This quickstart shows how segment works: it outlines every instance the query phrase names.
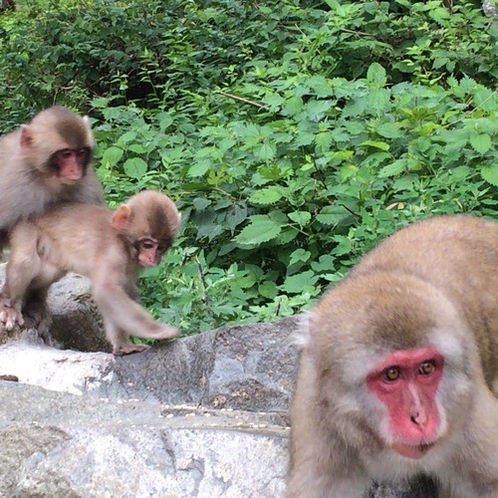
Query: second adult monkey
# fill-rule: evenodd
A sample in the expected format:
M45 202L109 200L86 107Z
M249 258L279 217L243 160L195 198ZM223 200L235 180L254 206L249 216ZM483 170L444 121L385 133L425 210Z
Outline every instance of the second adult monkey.
M23 125L17 130L0 138L0 235L5 235L5 229L11 227L19 220L43 211L49 205L63 201L71 201L94 204L103 204L103 191L92 167L93 137L87 118L79 116L64 107L55 106L38 113L30 123Z
M9 232L10 254L6 272L6 281L1 298L0 320L9 331L17 324L24 325L23 306L32 291L39 297L35 301L38 305L36 321L41 335L48 332L48 311L44 300L49 286L70 271L89 277L92 285L92 294L102 315L107 338L112 345L114 354L124 354L146 350L147 346L133 344L129 339L130 335L151 339L167 339L177 335L177 329L158 323L138 304L139 294L136 281L140 269L157 265L165 251L172 243L176 235L180 221L180 215L170 198L155 191L142 191L115 211L105 207L74 203L62 204L29 221L22 221ZM28 300L32 308L33 302Z
M286 498L365 498L372 482L399 482L427 473L438 480L442 498L497 498L498 491L498 223L477 217L446 216L415 223L393 234L362 258L349 275L327 293L309 314L309 325L301 353L297 385L291 411L290 462Z

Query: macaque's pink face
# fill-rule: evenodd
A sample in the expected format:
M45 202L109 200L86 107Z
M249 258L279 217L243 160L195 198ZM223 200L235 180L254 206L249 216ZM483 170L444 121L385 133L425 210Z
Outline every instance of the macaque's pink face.
M86 147L76 149L71 149L69 148L57 151L52 159L55 164L56 169L61 182L65 184L70 184L74 183L84 176L86 168L89 162L90 156L90 149Z
M393 437L392 449L402 455L414 459L422 457L438 439L440 427L440 416L435 398L438 386L442 376L444 365L444 358L435 348L421 348L412 350L398 351L391 354L369 373L367 377L367 384L370 391L376 395L387 408L389 415L389 426Z
M138 248L138 261L140 265L146 268L155 266L159 263L161 258L167 247L159 242L152 238L147 238L139 239Z

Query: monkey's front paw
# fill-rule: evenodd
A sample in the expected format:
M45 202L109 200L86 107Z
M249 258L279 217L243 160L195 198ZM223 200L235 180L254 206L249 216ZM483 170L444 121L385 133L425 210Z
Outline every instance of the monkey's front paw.
M146 351L146 350L150 349L150 346L143 344L136 344L128 343L130 344L114 345L112 353L117 356L125 355L140 352Z
M157 334L154 338L159 339L168 339L173 338L179 335L179 331L177 328L163 325L164 326L161 326Z
M0 312L0 322L4 325L4 329L10 331L17 325L21 326L24 325L24 320L22 314L14 308L3 306Z

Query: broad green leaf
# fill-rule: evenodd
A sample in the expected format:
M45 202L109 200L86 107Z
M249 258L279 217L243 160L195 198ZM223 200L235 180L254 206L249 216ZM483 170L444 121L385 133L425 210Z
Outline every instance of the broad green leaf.
M483 154L487 152L491 147L492 143L490 135L485 133L480 134L474 134L470 136L470 142L472 146L478 153Z
M137 179L141 179L147 171L147 163L142 159L138 157L134 157L136 158L131 158L126 160L124 164L124 170L126 174L131 178Z
M382 113L386 112L390 109L391 105L390 100L390 93L388 90L381 88L377 89L373 89L368 93L367 99L368 107L370 111L375 111L378 113Z
M110 165L108 166L113 166L119 162L123 155L123 150L120 148L115 146L111 146L105 150L102 159L102 163Z
M295 143L296 146L299 147L308 145L312 143L315 137L315 133L305 132L300 132L296 138Z
M350 133L345 129L341 127L337 127L330 132L330 134L334 141L339 142L347 142L350 138Z
M324 206L320 211L315 217L317 221L325 225L336 225L342 219L347 215L347 211L341 206L329 205L331 206Z
M311 268L316 272L325 272L323 271L329 272L334 270L334 258L330 255L323 255L319 258L318 262L315 261L311 263Z
M311 252L307 251L302 248L297 249L291 253L289 260L289 265L292 265L298 262L304 262L308 261L311 256Z
M276 148L274 144L268 141L265 141L261 146L260 148L255 150L255 156L264 161L268 161L273 159L275 156L276 152Z
M366 141L361 143L360 146L377 148L378 149L385 151L389 150L390 146L387 143L379 141L368 140Z
M160 120L159 122L159 126L162 131L166 130L174 121L172 116L170 114L162 113L158 116Z
M485 166L481 167L481 174L484 179L488 182L495 186L498 186L498 164L495 164L491 166Z
M344 117L354 117L359 116L365 113L365 111L369 108L369 104L366 97L362 96L357 96L348 101L343 110L342 115Z
M398 138L403 136L403 134L399 127L396 124L392 123L386 123L379 125L375 130L378 134L384 137L389 138Z
M276 186L269 187L263 188L253 192L249 197L249 201L255 204L265 205L269 205L273 204L282 198L283 194L282 192L283 188Z
M282 289L286 292L296 294L302 293L305 288L309 286L312 287L317 283L318 277L312 270L310 270L294 275L287 277L282 285Z
M384 68L379 63L373 62L369 67L367 74L367 81L371 84L378 87L382 87L386 85L387 81L386 72Z
M311 99L313 100L308 101L306 105L306 110L311 121L318 121L322 119L327 111L332 107L334 101L328 100L315 100Z
M278 289L276 284L272 281L266 281L264 282L258 286L258 291L260 295L269 299L273 299L278 293Z
M142 154L148 151L147 150L143 145L138 143L133 143L135 144L131 144L128 148L128 150L138 154Z
M312 89L318 97L328 97L333 95L332 84L331 86L330 80L321 75L315 75L308 79L308 83Z
M274 109L275 109L281 106L284 102L284 98L277 94L268 94L264 96L263 102Z
M205 160L200 160L190 167L188 171L188 175L192 177L196 177L203 176L211 167L211 161L208 159L203 159Z
M287 244L295 238L298 234L298 230L293 227L285 227L279 235L275 240L274 243L277 245L285 245Z
M236 242L242 245L257 245L275 239L280 233L282 229L282 224L269 218L267 215L255 215L250 217L251 221L249 225L244 228L234 239Z
M121 144L126 144L130 142L135 141L137 138L137 133L133 131L129 131L125 133L120 137L119 136L118 143Z
M379 177L382 178L393 176L402 173L405 169L407 164L405 159L399 159L394 161L390 164L381 168L378 174Z
M319 133L315 136L315 140L316 146L323 150L323 149L328 150L330 147L332 143L333 139L332 133L328 132L325 132Z
M244 204L234 204L231 209L229 209L226 215L226 221L229 228L233 230L246 219L247 215L247 206Z
M194 208L198 211L202 211L206 209L211 203L211 201L203 197L198 197L193 200L193 204Z
M300 226L304 226L310 222L311 218L311 214L307 211L295 211L288 214L288 215L291 220L299 224Z

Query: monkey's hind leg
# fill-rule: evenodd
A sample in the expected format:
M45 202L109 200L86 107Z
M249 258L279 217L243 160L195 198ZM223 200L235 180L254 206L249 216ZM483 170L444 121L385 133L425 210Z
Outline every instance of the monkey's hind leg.
M3 325L4 330L8 331L12 331L16 325L20 326L24 326L24 321L23 316L20 309L20 303L15 304L17 305L12 306L11 301L3 292L0 296L0 321Z
M48 286L40 289L31 289L27 292L22 310L26 326L27 327L35 329L42 340L47 344L51 344L52 338L49 331L52 321L51 315L48 307L47 300Z

